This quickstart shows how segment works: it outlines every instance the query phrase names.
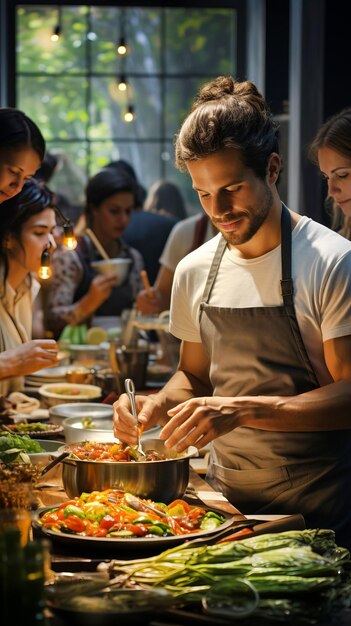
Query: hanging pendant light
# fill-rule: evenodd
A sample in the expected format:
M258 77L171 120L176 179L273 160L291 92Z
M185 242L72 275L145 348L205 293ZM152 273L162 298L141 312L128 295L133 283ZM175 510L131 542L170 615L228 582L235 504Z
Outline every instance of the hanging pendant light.
M67 218L66 218L62 212L55 203L54 194L52 197L52 201L51 205L55 212L59 217L63 225L64 233L63 244L66 248L70 250L74 250L77 246L77 240L74 234L74 228L72 222Z
M64 227L64 233L63 244L66 248L70 250L74 250L77 246L77 240L74 234L73 229L73 224L68 221L64 224L63 229Z
M119 41L117 45L117 53L121 56L125 56L127 53L127 47L125 37L120 37Z
M119 91L126 91L127 89L127 80L125 74L121 74L119 80L117 87L118 86Z
M41 259L41 264L39 269L38 272L39 277L43 280L47 280L52 276L51 263L51 257L48 249L46 249L42 252Z
M131 123L135 118L135 109L134 105L130 104L129 104L127 109L124 115L124 121L128 123Z
M62 32L62 8L63 7L59 6L57 7L58 17L57 23L56 25L51 36L51 41L54 42L58 42L60 39Z
M120 18L120 36L116 46L116 50L118 55L122 57L125 57L129 52L129 47L127 44L125 33L125 9L123 8L121 9Z

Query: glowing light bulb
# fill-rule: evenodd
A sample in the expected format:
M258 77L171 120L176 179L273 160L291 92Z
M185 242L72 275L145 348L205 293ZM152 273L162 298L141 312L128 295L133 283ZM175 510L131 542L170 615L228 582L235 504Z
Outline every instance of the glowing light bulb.
M125 38L123 37L121 37L117 46L117 53L121 56L122 56L126 55L127 51L127 47L126 45Z
M131 105L130 105L124 115L124 118L125 122L129 123L133 121L135 117L134 107Z
M126 91L127 87L127 85L125 80L122 76L118 85L118 89L123 92L124 91Z
M75 237L64 237L63 244L66 248L70 250L74 250L77 246L77 241Z
M64 233L63 244L66 248L70 250L74 250L77 246L77 240L74 234L73 229L73 225L69 222L64 225Z
M51 36L51 40L52 42L56 42L59 41L61 34L61 29L60 25L57 25L54 30L54 31Z
M46 280L49 279L52 275L52 271L50 265L50 254L47 248L42 252L41 259L41 265L38 271L38 275L42 280Z
M46 280L52 277L52 271L50 267L45 266L41 266L39 269L38 274L41 280Z

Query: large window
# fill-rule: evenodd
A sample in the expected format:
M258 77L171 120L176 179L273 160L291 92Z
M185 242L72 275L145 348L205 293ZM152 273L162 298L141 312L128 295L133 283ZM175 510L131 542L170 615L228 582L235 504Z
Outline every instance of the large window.
M81 202L86 177L96 172L109 161L121 158L131 163L146 189L158 178L166 178L179 183L186 199L189 215L199 208L196 195L191 188L189 178L175 170L173 144L174 136L201 84L220 74L237 75L240 62L238 40L238 15L231 2L231 8L191 8L95 6L18 5L16 11L16 104L37 122L47 140L48 150L62 153L66 168L55 179L55 185L63 185L74 202ZM122 36L126 39L128 54L124 57L117 55L116 44ZM131 106L135 111L135 119L129 123L124 120L126 109ZM59 24L61 32L60 40L55 43L51 41L51 35ZM124 92L117 88L122 76L128 86Z

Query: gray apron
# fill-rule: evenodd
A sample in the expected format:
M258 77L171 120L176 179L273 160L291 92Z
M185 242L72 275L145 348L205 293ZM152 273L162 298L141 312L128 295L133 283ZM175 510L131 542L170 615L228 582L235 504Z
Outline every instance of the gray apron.
M351 472L351 430L320 432L283 432L258 430L251 427L240 427L212 441L207 480L245 514L284 514L303 513L307 527L333 528L336 532L338 544L351 547L351 505L348 497ZM294 308L291 268L291 221L288 209L283 204L281 227L282 236L281 251L282 273L281 288L284 305L275 307L231 308L216 307L209 304L212 290L227 242L221 238L211 266L200 307L199 321L202 341L210 357L210 376L214 396L296 395L315 389L319 385L302 340Z

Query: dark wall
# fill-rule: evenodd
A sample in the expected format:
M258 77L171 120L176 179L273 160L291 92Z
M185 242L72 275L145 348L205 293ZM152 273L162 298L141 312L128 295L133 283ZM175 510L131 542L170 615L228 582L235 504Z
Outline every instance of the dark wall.
M335 0L326 0L326 12L325 19L326 29L324 63L324 120L340 110L351 105L351 49L350 45L351 29L351 0L340 0L336 5Z
M265 95L270 108L274 114L278 114L286 112L286 107L285 102L288 103L289 91L289 0L266 0L266 90Z

